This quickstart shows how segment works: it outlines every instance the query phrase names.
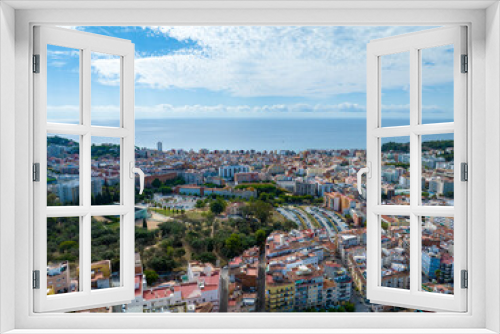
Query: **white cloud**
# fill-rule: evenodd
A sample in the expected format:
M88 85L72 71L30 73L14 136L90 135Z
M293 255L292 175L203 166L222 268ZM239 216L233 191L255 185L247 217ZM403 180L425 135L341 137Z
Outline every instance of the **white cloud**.
M285 113L290 117L308 117L312 116L323 117L339 117L356 114L365 113L365 107L360 105L348 103L342 103L335 105L326 105L318 104L314 105L308 104L292 104L288 105L282 104L253 106L243 105L230 106L226 105L215 105L211 106L201 105L191 105L175 106L168 104L163 104L152 106L136 106L136 119L150 119L174 117L182 118L189 117L279 117Z
M136 59L136 80L138 84L158 89L178 88L183 89L203 88L213 91L226 92L233 96L246 97L277 96L297 96L317 98L329 97L338 94L364 92L366 84L365 70L366 66L365 52L367 42L374 39L406 33L420 29L409 27L269 27L258 26L180 27L149 27L153 32L182 41L189 41L195 43L196 47L187 47L172 53L160 56L142 57ZM111 84L116 84L116 73L110 70L109 59L100 59L95 65L101 76L102 81ZM401 66L397 66L393 73L388 87L399 86L409 81L400 73ZM435 72L439 72L443 67L449 66L442 57L443 51L435 50L432 56ZM450 78L437 74L429 77L429 84L445 83Z
M80 107L77 105L60 105L56 106L50 105L47 108L47 120L50 122L69 123L74 124L79 122L80 116ZM120 115L120 110L119 106L115 105L91 105L92 116L93 125L95 120L103 121L102 120L110 121L108 120L114 121L119 119Z
M135 106L135 119L186 118L222 118L253 117L258 118L273 117L302 118L350 118L354 117L365 118L366 106L354 103L344 102L337 104L309 104L305 103L264 105L253 106L245 105L184 105L176 106L168 104L161 104L150 106ZM72 105L64 105L60 106L47 106L48 121L54 122L73 123L79 119L79 107ZM105 121L102 125L106 125L106 121L116 121L119 116L119 107L115 105L92 105L92 121ZM403 115L409 113L409 105L395 105L382 105L383 115L390 118L399 118ZM422 106L424 113L429 117L441 117L446 111L435 105Z

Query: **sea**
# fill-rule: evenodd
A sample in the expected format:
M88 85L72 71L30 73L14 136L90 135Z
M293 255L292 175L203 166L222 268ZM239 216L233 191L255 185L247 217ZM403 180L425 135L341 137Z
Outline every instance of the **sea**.
M204 149L213 150L292 150L296 152L312 149L366 149L366 119L359 118L339 119L264 119L241 118L213 119L140 119L136 120L136 147L157 148L157 142L162 142L163 150L175 149L194 150ZM384 120L384 126L390 126L407 125L404 120L396 119ZM450 139L450 135L430 135L426 139ZM392 140L398 142L409 142L408 138L400 137Z

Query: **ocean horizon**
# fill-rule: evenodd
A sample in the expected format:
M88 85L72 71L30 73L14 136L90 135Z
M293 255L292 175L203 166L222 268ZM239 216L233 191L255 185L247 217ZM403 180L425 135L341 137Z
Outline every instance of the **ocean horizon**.
M219 118L217 119L172 119L136 120L136 146L151 148L156 148L157 142L161 141L164 150L174 149L195 150L203 149L216 150L288 150L301 151L309 149L364 149L366 145L366 120L362 119L285 119Z
M206 149L213 150L292 150L297 152L309 149L366 149L366 119L355 118L345 119L258 119L248 118L190 119L136 119L136 147L157 148L157 142L162 142L163 150L177 149L192 150ZM404 121L400 119L390 119L386 124L392 126L402 125ZM435 139L448 139L447 135L436 135ZM400 138L395 138L395 141L405 141Z

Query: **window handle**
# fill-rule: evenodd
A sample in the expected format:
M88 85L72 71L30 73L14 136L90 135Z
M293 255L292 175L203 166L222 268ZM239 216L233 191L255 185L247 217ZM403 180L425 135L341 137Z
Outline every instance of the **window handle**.
M144 189L144 181L145 175L143 171L141 169L134 166L134 161L130 162L130 178L134 179L135 181L135 174L139 174L140 188L139 194L142 194Z
M371 178L371 162L367 162L367 167L363 168L360 169L357 173L357 187L359 194L362 194L362 175L366 173L368 178Z

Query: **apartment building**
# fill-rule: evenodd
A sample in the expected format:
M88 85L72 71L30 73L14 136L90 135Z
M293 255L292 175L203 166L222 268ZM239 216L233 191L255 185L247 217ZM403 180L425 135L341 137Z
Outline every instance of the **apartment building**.
M53 264L50 264L47 268L47 293L48 295L64 293L71 292L74 290L71 285L70 273L70 269L68 261L65 261Z
M277 272L275 273L270 273L266 274L266 291L265 295L266 299L266 312L290 312L294 311L295 299L295 282L291 280L286 276L281 273Z
M233 180L236 173L246 173L250 172L250 167L246 165L232 165L230 166L223 166L219 167L219 176L222 178L229 180Z
M234 176L234 180L236 185L243 183L247 183L256 182L260 181L260 174L256 172L249 172L247 173L236 173Z

